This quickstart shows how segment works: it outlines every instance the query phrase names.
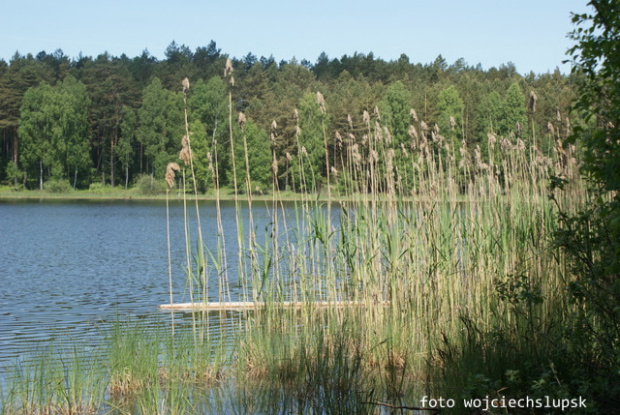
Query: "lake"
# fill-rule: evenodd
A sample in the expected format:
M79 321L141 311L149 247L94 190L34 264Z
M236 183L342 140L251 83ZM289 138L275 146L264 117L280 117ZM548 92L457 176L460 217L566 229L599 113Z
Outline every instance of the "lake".
M72 339L97 343L108 322L132 319L157 320L169 318L168 313L158 311L158 305L169 302L168 265L166 230L166 206L164 201L121 201L46 200L42 201L0 201L0 366L22 358L34 348L59 340L70 344ZM170 231L174 302L188 301L185 266L186 260L183 205L181 201L170 201ZM222 224L227 241L226 247L228 259L231 297L238 300L236 227L234 202L221 202ZM200 201L200 212L205 242L208 249L215 251L217 235L215 202ZM255 228L259 237L269 228L272 216L268 208L264 205L253 207ZM192 201L188 208L191 232L196 235L195 209ZM211 299L219 298L215 281L209 285ZM241 210L247 230L247 206Z

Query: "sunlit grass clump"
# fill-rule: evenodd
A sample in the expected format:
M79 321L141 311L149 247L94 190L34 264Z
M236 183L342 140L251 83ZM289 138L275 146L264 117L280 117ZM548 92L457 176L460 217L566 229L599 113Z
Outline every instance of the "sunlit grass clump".
M33 354L33 358L22 360L3 370L4 381L0 393L0 413L4 415L40 415L55 414L62 415L85 414L94 414L98 412L104 399L105 387L106 380L104 374L99 370L102 362L101 355L95 352L87 356L79 352L77 345L73 351L47 350L40 350Z

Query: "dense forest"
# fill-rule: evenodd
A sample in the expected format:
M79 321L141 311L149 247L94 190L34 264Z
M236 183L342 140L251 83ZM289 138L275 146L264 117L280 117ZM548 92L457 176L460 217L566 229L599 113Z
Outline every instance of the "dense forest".
M568 111L575 94L573 78L560 72L521 75L512 63L489 69L468 65L462 58L450 65L440 54L432 63L414 63L404 54L394 61L379 60L371 53L330 58L323 52L314 63L304 60L277 61L250 53L241 59L227 56L213 42L194 51L173 41L160 61L146 51L133 59L125 55L69 58L61 50L23 55L16 53L8 63L0 59L0 181L18 188L37 189L49 181L66 181L76 188L87 188L92 184L127 186L144 174L163 179L167 163L177 160L185 130L183 109L187 108L199 188L206 192L212 182L212 155L216 153L219 184L231 184L232 155L241 151L230 149L231 138L245 133L251 152L250 168L253 182L267 189L275 176L279 189L303 190L291 179L296 163L292 162L303 150L317 175L317 186L325 182L331 171L344 171L354 153L345 149L364 148L369 129L385 133L387 146L403 153L414 149L418 135L440 136L458 158L460 147L487 153L487 134L536 145L545 154L566 136L570 127ZM181 80L188 78L191 85L184 96ZM223 76L227 60L231 61L233 73Z

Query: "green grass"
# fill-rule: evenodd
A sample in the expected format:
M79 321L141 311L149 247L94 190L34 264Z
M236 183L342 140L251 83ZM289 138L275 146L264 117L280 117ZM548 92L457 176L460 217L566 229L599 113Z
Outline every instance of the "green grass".
M129 199L142 200L165 200L165 193L157 195L147 195L143 194L136 188L125 189L121 186L112 187L108 186L96 190L80 189L63 192L51 192L44 190L13 190L6 186L0 186L0 199L92 199L96 200L100 199L119 200ZM213 190L196 196L192 193L188 193L187 197L192 200L196 198L200 200L214 200L231 201L236 198L245 199L245 194L237 194L236 196L232 188L220 188L220 192L217 196ZM290 191L279 193L280 200L287 201L293 201L298 199L299 195ZM253 200L262 201L271 201L273 197L269 194L253 195ZM181 200L183 196L181 191L174 190L169 193L172 200ZM325 196L320 197L326 200Z
M64 414L86 414L95 413L102 406L104 399L106 380L101 370L102 358L96 351L86 355L81 350L79 345L75 345L72 353L62 352L55 350L53 345L49 345L49 350L40 350L34 353L32 358L21 360L5 370L6 390L0 392L0 414L43 414L47 413Z

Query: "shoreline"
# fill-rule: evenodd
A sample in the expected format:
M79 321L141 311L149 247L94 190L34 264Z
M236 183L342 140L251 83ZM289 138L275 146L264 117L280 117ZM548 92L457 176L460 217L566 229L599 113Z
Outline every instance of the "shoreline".
M126 195L121 191L113 193L96 193L85 190L74 191L67 193L53 193L36 190L28 191L0 191L0 202L7 201L34 201L38 200L61 201L81 200L86 201L166 201L166 195L142 195L129 190ZM392 198L387 195L374 196L358 194L353 196L331 197L331 203L382 202L437 203L473 203L478 201L469 200L465 197L458 197L454 200L438 197L432 200L426 198L407 196L396 196ZM273 194L251 195L252 202L314 202L330 202L326 194L298 194L287 191L275 196ZM248 202L248 197L244 194L233 195L228 189L224 189L220 195L208 194L201 195L187 194L185 200L190 201L199 200L197 201ZM169 195L168 200L172 202L183 201L182 195L176 193Z
M131 190L120 190L112 192L94 192L87 190L78 190L69 192L57 193L52 193L45 191L36 190L18 191L0 191L0 200L103 200L139 200L166 201L166 194L150 195L144 195L136 192ZM227 189L223 189L221 194L217 195L213 194L205 194L201 195L187 194L185 200L196 200L213 201L217 200L224 201L247 200L247 196L243 194L234 195ZM285 194L275 199L279 201L294 201L299 200L299 195L291 194ZM252 201L269 201L273 200L273 195L252 195ZM172 201L179 200L183 200L183 196L177 192L168 194L168 200ZM327 200L320 196L320 200Z

